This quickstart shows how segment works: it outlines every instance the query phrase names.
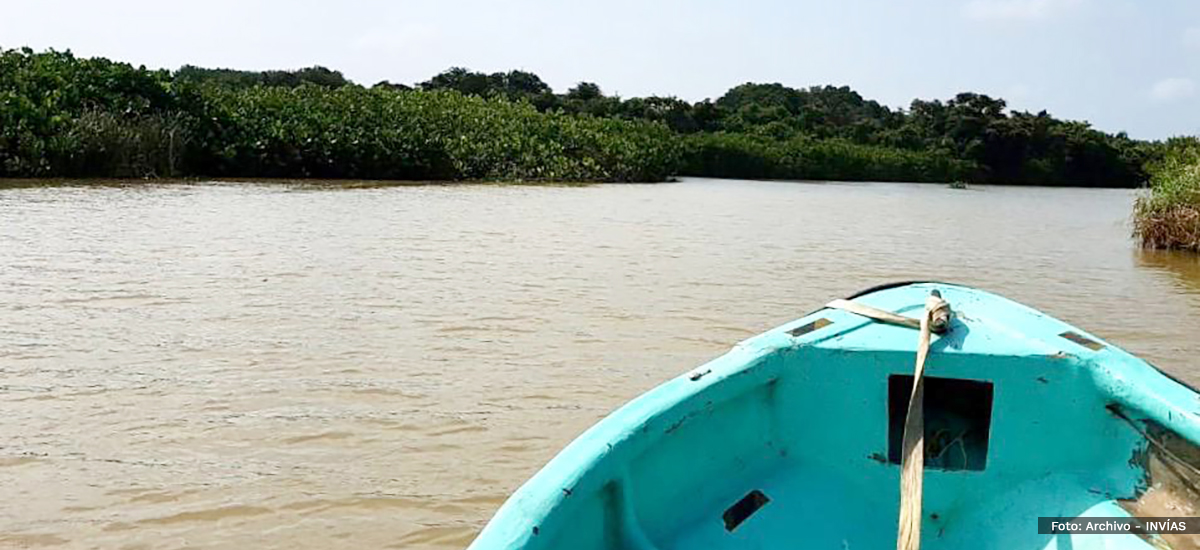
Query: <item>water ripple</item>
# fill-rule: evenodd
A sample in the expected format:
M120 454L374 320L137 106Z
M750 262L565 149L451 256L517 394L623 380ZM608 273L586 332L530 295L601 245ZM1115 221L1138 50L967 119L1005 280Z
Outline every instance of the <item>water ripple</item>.
M1127 237L1131 194L1125 191L983 187L971 194L904 184L844 185L691 180L679 184L575 187L257 185L253 184L20 187L0 190L0 374L0 483L11 506L0 510L0 547L173 548L183 543L202 548L462 548L508 495L575 435L627 400L759 331L787 322L834 298L886 281L927 277L981 286L1072 320L1195 383L1200 327L1200 263L1180 255L1137 252Z

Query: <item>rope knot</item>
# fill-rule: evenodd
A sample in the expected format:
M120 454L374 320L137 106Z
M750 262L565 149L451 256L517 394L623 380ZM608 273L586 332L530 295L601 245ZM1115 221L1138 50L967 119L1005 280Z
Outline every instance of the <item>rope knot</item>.
M926 304L926 311L929 316L930 330L936 334L944 334L950 330L953 317L953 312L948 302L941 298L939 290L933 290Z

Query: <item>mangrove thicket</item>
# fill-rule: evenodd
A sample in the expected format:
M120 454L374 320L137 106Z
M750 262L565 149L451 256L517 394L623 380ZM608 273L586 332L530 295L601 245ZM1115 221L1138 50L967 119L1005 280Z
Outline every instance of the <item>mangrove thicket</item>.
M895 109L865 98L847 87L819 86L799 90L778 84L743 83L716 99L692 103L673 97L619 98L586 81L558 94L535 74L523 71L482 73L456 67L412 85L384 81L368 87L351 82L337 71L322 67L285 71L245 71L185 66L175 71L151 70L101 58L81 58L65 52L25 49L0 51L0 177L146 177L163 176L298 177L439 180L659 181L675 175L751 178L902 181L964 181L1019 184L1133 187L1147 179L1143 166L1160 155L1165 146L1102 132L1083 122L1058 120L1047 113L1012 112L1002 99L965 92L947 100L915 100L905 109Z

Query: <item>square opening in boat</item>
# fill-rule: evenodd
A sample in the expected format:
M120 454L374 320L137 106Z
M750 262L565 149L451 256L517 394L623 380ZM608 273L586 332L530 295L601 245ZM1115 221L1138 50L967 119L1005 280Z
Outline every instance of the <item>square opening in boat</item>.
M925 465L926 469L983 471L986 466L993 400L993 386L992 382L960 379L924 377L924 421ZM890 375L888 381L888 461L900 465L904 424L913 382L913 375Z

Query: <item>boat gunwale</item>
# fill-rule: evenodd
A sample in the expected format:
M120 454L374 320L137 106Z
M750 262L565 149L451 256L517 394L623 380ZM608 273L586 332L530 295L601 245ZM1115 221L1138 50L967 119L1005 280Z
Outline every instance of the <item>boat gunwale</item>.
M922 284L934 284L952 286L980 291L994 296L1003 298L1004 297L984 289L940 280L904 280L879 284L856 292L843 299L851 300L879 292L907 286ZM1139 357L1138 359L1163 376L1195 393L1200 394L1200 389L1188 382L1162 369L1156 365ZM824 305L823 307L808 313L802 319L825 309ZM1029 308L1039 313L1045 314L1039 310ZM1109 346L1112 346L1101 339L1099 340ZM1012 302L1028 308L1019 302ZM1070 322L1062 321L1066 324L1073 326Z
M814 345L875 323L865 318L855 324L831 323L844 329L833 333L821 331L794 337L786 331L826 310L849 314L823 306L800 317L739 342L722 355L667 380L622 405L588 428L568 444L509 497L467 549L481 549L522 547L538 535L538 528L563 501L576 491L598 490L611 480L586 479L612 454L626 452L626 446L649 424L712 386L722 383L760 363L763 359L779 350ZM1131 390L1123 375L1141 376L1140 368L1149 367L1147 374L1153 373L1193 394L1198 393L1196 389L1153 365L1074 326L1026 305L978 288L939 281L903 281L877 285L851 295L848 299L854 299L889 290L916 285L942 285L980 294L1069 327L1104 344L1102 350L1087 354L1070 354L1078 366L1090 370L1098 386L1109 389L1114 401L1177 432L1200 446L1200 413L1185 414L1163 390L1172 390L1157 383ZM622 477L628 474L622 468L616 468Z

